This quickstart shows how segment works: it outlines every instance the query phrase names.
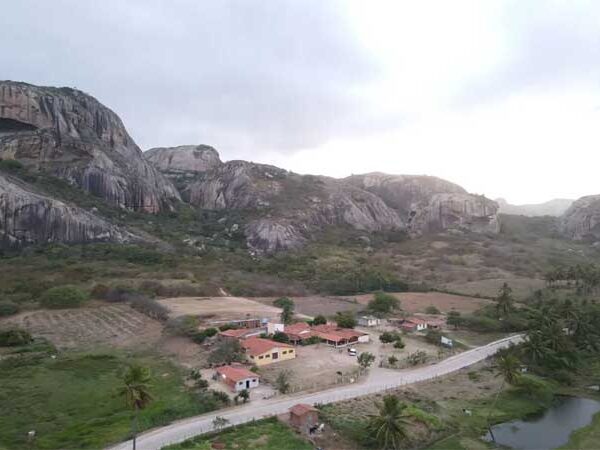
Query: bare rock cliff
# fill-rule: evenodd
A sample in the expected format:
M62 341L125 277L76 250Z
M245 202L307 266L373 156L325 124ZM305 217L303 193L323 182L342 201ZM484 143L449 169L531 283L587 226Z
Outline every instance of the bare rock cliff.
M176 188L154 167L143 158L141 151L127 132L119 117L92 97L74 89L42 87L10 81L0 81L0 159L16 159L27 166L64 179L104 199L110 203L124 208L149 212L156 212L171 208L180 198Z
M114 226L91 213L35 192L25 184L20 181L0 173L0 248L18 247L29 244L39 244L56 242L71 243L80 243L104 241L119 242L126 242L135 238L133 235Z
M592 195L583 197L575 201L567 211L563 215L560 219L560 229L562 234L567 237L572 239L579 240L589 239L590 240L600 240L600 195Z
M143 153L144 158L160 170L164 175L176 177L180 175L193 174L207 171L222 165L218 152L212 147L204 145L189 145L184 146L165 148L152 148Z
M345 179L350 183L369 191L381 197L386 204L396 210L400 216L407 224L409 231L415 234L419 234L442 231L448 229L461 229L477 232L499 233L498 203L481 196L470 194L460 186L437 177L412 175L391 175L380 173L371 173L362 175L354 175Z

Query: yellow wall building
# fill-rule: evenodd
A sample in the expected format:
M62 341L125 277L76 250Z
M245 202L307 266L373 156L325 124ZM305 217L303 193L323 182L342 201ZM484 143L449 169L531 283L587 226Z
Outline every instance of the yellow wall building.
M293 346L288 344L278 342L267 339L253 337L243 340L241 343L242 348L244 349L250 361L258 366L266 365L280 361L294 359L296 356L296 352Z

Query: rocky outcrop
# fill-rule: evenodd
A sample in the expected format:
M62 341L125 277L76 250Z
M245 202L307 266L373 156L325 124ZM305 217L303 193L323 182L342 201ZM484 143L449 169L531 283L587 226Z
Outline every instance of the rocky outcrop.
M35 192L29 186L18 180L9 177L0 173L0 248L18 247L29 244L39 244L56 242L69 243L82 243L103 241L120 242L126 242L132 240L135 236L114 226L95 215L91 213Z
M571 239L580 240L600 240L600 195L593 195L580 198L572 204L570 208L566 211L560 219L560 230L563 235Z
M382 198L385 203L399 212L402 217L408 217L409 213L414 210L414 205L419 204L425 204L436 194L448 193L461 194L468 194L463 188L455 184L439 178L430 176L408 175L392 175L376 172L366 174L349 176L346 180L349 183L373 193Z
M220 166L223 164L217 151L212 147L205 145L187 145L185 146L162 148L153 148L146 151L143 155L145 159L151 163L163 173L168 176L177 177L183 175L200 173Z
M559 217L564 214L573 203L575 201L568 199L554 199L547 202L536 204L529 204L517 205L509 204L503 197L495 200L499 206L499 213L502 214L521 215L530 217L549 216Z
M498 217L498 203L484 197L470 194L446 193L433 195L430 200L421 204L413 205L413 210L409 213L410 217L408 225L410 231L419 234L443 231L449 229L458 229L481 233L498 233L500 229L500 223Z
M391 175L380 173L370 173L362 175L354 175L345 179L352 184L380 196L386 204L397 211L400 216L407 224L408 230L415 234L421 234L429 232L437 232L449 229L462 229L477 232L499 233L498 204L484 197L470 194L463 188L455 184L442 179L430 176L406 175Z
M117 115L90 96L74 89L42 87L16 82L0 81L0 159L16 159L30 169L41 170L70 182L114 205L127 209L154 212L170 208L181 199L173 184L142 157L142 153L128 133Z

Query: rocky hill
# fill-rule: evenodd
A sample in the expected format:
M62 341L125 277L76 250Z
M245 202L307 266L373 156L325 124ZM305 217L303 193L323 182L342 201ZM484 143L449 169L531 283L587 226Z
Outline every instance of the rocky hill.
M563 235L571 239L580 240L588 239L593 240L600 240L600 195L593 195L580 198L575 201L567 211L563 215L560 219L560 229Z
M297 174L277 167L244 161L223 162L214 148L203 145L152 149L143 154L129 135L118 116L89 95L69 88L38 87L23 83L0 81L0 160L4 165L13 162L24 170L0 176L0 231L4 245L21 245L25 243L110 241L123 242L135 235L123 229L131 223L119 216L120 228L111 223L119 214L102 212L73 194L62 196L46 188L58 179L113 208L152 213L171 212L184 201L197 211L235 212L241 220L234 227L243 231L248 246L257 252L269 252L297 248L329 227L346 227L367 233L398 231L419 234L455 229L477 232L498 232L497 203L483 197L470 194L458 185L433 177L387 175L378 173L354 176L343 179ZM180 224L172 239L180 239L186 227ZM47 183L38 183L41 176Z
M404 230L417 234L440 231L450 228L458 228L479 232L498 232L497 205L489 199L469 194L462 187L434 177L420 176L397 176L381 174L359 175L340 180L322 176L300 175L272 166L241 161L221 162L214 149L204 146L186 146L174 148L154 149L146 155L149 161L156 161L157 167L166 174L176 178L183 200L202 209L236 209L251 210L253 218L244 226L248 242L256 250L269 252L299 247L315 232L330 226L346 226L366 232ZM210 161L206 165L198 161Z
M177 190L163 175L143 158L141 151L127 132L119 117L92 97L74 89L64 88L38 87L29 84L0 80L0 160L16 159L30 169L39 170L63 179L119 207L153 213L172 208L180 199Z
M495 200L500 207L499 212L503 214L522 215L530 217L549 216L559 217L565 213L569 207L573 204L573 200L567 199L555 199L539 204L529 204L517 205L509 204L503 197Z

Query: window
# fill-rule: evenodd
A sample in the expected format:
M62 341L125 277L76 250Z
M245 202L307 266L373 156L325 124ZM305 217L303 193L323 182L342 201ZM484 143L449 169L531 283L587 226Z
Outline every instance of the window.
M243 385L243 381L239 381L241 382L238 382L238 385Z
M256 379L252 379L252 382L255 383L258 381Z
M279 355L277 352L273 352L275 353L272 353L272 358L274 359L278 359Z
M252 359L254 359L254 356L252 355L249 357Z
M260 357L259 355L259 359L263 359L265 357L261 355ZM254 358L253 356L252 358Z
M294 351L295 350L289 350L289 352L291 355ZM285 352L284 351L284 353L285 353Z
M269 354L265 355L265 358L270 358L270 356L272 355Z
M283 355L287 354L287 351L283 351L282 354L285 354Z

